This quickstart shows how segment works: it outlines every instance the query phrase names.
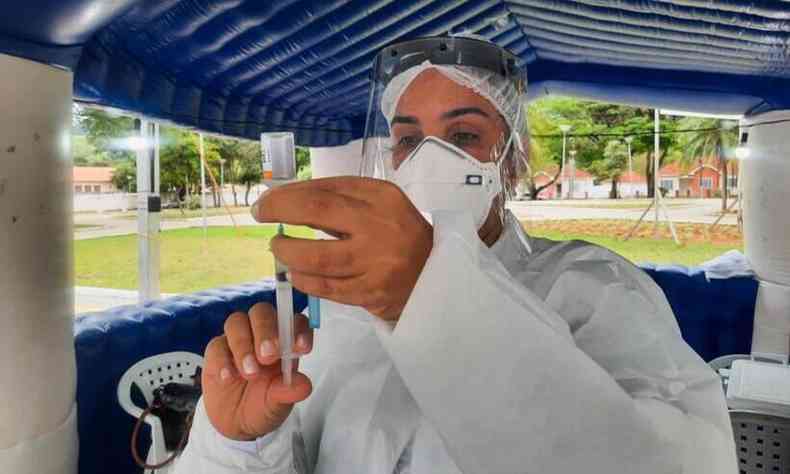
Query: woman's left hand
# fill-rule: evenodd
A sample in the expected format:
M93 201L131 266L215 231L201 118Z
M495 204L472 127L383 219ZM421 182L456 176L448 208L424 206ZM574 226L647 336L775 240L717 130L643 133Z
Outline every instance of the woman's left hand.
M361 306L371 313L385 320L398 320L432 249L433 228L398 187L388 181L356 177L338 177L312 180L286 185L267 191L252 207L253 217L260 222L280 222L295 225L304 225L335 235L339 240L315 240L278 236L271 241L271 248L276 257L289 268L293 285L303 292L345 304Z

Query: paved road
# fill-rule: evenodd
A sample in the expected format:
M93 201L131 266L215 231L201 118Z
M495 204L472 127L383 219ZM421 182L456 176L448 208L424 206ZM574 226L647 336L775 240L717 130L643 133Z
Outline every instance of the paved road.
M75 215L75 224L92 226L88 228L75 228L75 239L80 240L85 239L132 234L137 233L137 222L135 218L121 217L115 213L84 213ZM162 230L168 230L202 226L202 217L197 217L183 219L168 219L162 221ZM211 226L230 226L234 223L228 215L207 217L207 223ZM252 225L257 224L248 213L241 213L232 215L238 225Z
M75 314L98 311L102 311L110 307L138 304L138 292L134 290L126 290L91 287L78 287L75 287ZM172 294L162 294L163 297L175 296Z
M571 201L511 201L508 206L518 218L529 220L607 219L638 220L645 210L650 204L650 200L623 200L619 201L605 200L575 200ZM671 219L676 222L705 223L709 224L715 221L719 215L721 204L720 199L698 199L694 200L674 199L666 199L665 203ZM720 223L734 225L738 222L735 214L727 214ZM652 208L646 219L654 219L655 212ZM660 216L663 220L663 211ZM618 206L624 208L612 208Z
M649 200L575 200L571 201L512 201L508 206L520 219L539 220L578 219L616 219L637 220L650 203ZM137 232L137 221L132 218L123 218L111 213L85 213L75 215L75 224L94 226L75 230L75 239L85 239L110 236L133 234ZM676 222L711 223L719 216L721 201L717 199L694 200L673 199L665 201L671 218ZM202 226L202 217L162 221L162 230L192 227ZM234 224L228 215L207 217L208 226L228 226ZM253 225L256 223L247 212L233 215L238 225ZM722 220L722 224L736 224L736 215L729 214ZM648 219L653 219L654 213L651 209Z

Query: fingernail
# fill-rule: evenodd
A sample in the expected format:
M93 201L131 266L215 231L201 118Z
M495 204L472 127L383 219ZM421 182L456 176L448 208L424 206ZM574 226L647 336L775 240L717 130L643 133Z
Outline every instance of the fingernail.
M297 336L297 340L296 342L297 346L300 351L305 352L309 350L310 348L310 342L308 336L305 334L300 334Z
M245 374L250 375L255 375L258 371L258 365L253 355L249 354L243 359L243 363L242 363Z
M250 212L253 218L257 220L258 216L258 212L259 202L257 201L251 206L250 211Z
M261 344L260 348L261 356L265 358L273 357L277 354L275 346L272 341L268 340L264 340Z
M222 368L220 371L220 379L223 381L227 381L231 376L230 370L226 368Z

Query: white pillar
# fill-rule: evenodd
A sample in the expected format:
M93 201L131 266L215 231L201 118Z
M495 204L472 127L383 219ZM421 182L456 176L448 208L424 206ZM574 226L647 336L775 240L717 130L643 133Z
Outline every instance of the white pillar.
M350 175L355 176L359 175L362 155L362 140L356 140L342 146L330 147L318 147L310 148L310 160L312 176L314 179L325 177Z
M561 181L561 194L564 194L567 198L568 194L568 191L565 176L567 175L566 162L566 140L567 132L563 130L562 155L562 163L561 168L562 166L561 174L562 172Z
M159 192L159 125L142 119L139 126L140 139L137 148L138 236L138 298L141 303L160 298L159 268L160 264L160 248L159 239L161 200Z
M312 179L337 176L359 176L362 162L362 150L363 140L359 139L351 142L345 145L332 147L314 147L310 148L310 162ZM316 231L319 238L330 239L335 238L320 231Z
M73 335L73 310L72 198L70 136L72 96L72 73L31 61L0 54L0 216L0 300L0 381L0 472L19 474L64 474L77 472L77 445L75 396L76 378Z
M747 153L740 163L742 180L740 184L743 204L743 225L745 253L760 281L757 298L752 346L752 354L755 358L774 360L787 363L790 352L790 214L787 209L787 204L790 200L790 124L790 111L774 111L746 118L742 121L741 144L746 147Z
M571 159L569 160L570 178L568 189L568 199L575 199L575 180L576 170L575 153L572 149L571 154Z

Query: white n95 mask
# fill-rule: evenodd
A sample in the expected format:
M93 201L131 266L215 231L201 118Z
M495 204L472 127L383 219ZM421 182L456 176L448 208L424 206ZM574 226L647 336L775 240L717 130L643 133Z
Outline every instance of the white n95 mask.
M487 218L495 198L502 190L499 166L496 162L481 162L461 149L438 138L430 136L425 138L399 166L394 172L392 181L399 186L421 212L426 213L442 210L464 211L470 213L478 230Z

